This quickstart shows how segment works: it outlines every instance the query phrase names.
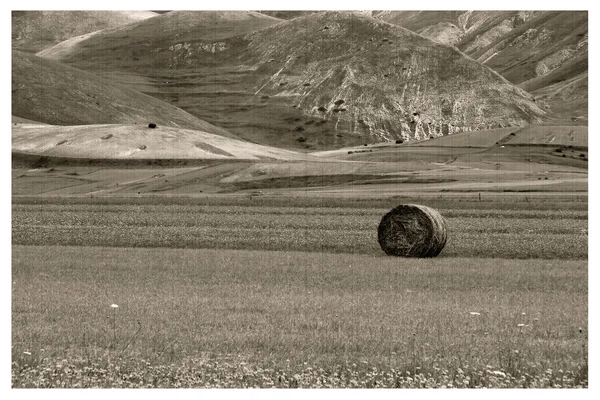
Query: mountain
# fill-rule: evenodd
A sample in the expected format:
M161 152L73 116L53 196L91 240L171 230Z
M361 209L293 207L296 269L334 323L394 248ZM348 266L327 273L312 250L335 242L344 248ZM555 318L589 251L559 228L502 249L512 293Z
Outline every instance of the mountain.
M344 12L322 12L294 18L245 35L225 38L208 37L190 32L189 41L166 34L154 35L143 54L137 51L138 36L96 35L61 57L61 61L94 72L118 71L122 74L142 75L154 84L145 92L174 103L193 114L225 128L243 138L265 144L312 149L340 147L347 145L401 139L420 139L463 131L524 124L541 120L545 115L528 93L511 84L495 72L465 56L454 47L435 43L412 32L362 13ZM136 31L135 24L126 29Z
M153 17L158 14L148 11L12 11L12 48L21 51L35 53L67 39L104 29L119 26Z
M588 17L586 11L384 11L372 13L378 18L414 31L435 41L454 45L466 54L495 70L508 80L535 95L549 105L552 110L562 116L571 116L575 114L587 114L587 89Z
M232 135L224 129L216 127L176 107L127 87L115 84L96 75L26 53L12 51L12 116L54 125L72 125L122 123L147 125L151 122L162 125L195 129L231 137Z

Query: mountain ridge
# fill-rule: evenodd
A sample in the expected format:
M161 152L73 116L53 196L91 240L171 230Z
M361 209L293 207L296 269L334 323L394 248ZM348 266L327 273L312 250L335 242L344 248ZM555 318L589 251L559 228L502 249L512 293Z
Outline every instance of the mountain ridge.
M349 12L325 12L307 15L274 24L253 32L214 41L200 37L193 40L173 42L173 37L155 38L158 47L149 47L154 57L126 63L116 60L134 57L123 43L114 43L115 50L109 54L83 42L77 52L62 57L61 61L94 72L110 69L144 74L156 82L158 76L167 78L170 86L157 82L154 95L177 104L202 118L231 130L250 141L257 130L272 130L267 142L310 148L355 144L360 142L416 139L468 130L522 124L541 120L546 113L533 102L532 96L511 84L491 69L481 66L451 46L437 44L413 32L361 13ZM305 125L286 128L284 121L277 121L278 114L292 114ZM238 107L220 104L212 96L219 92ZM253 111L255 118L267 119L268 123L248 119ZM100 44L104 38L95 35L94 42ZM258 129L246 133L249 123ZM232 121L236 118L246 120L238 125ZM308 124L320 123L320 129Z

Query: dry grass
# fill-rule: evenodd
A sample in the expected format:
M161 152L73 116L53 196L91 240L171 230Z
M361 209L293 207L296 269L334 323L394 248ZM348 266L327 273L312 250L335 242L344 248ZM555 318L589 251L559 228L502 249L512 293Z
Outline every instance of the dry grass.
M249 251L13 246L12 324L13 386L74 387L187 386L291 386L382 387L438 386L587 386L587 261L552 260L493 260L466 258L418 260L343 254Z
M269 202L263 204L258 200L217 199L230 205L218 205L202 199L197 205L189 204L190 199L120 199L86 200L88 204L79 200L56 200L35 204L13 204L12 244L33 245L65 245L133 247L210 248L231 249L296 250L310 252L353 253L383 256L377 237L378 223L389 208L373 208L387 203L339 202L335 207L319 205L306 200ZM587 218L586 203L516 203L512 204L476 202L466 204L435 199L426 203L439 209L448 221L448 242L439 257L453 257L575 259L587 259ZM555 218L549 219L547 210L551 210Z
M419 199L363 201L309 199L173 198L37 199L13 198L12 325L12 386L17 387L563 387L587 386L587 202L561 202L547 198L534 201L470 202L447 199L430 199L426 204L438 208L447 220L450 240L440 257L433 259L402 259L386 257L377 244L377 223L392 204L414 202Z

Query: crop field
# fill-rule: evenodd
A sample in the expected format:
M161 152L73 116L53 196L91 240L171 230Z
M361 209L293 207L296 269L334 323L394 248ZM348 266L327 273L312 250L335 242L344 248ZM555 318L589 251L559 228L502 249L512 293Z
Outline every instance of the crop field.
M375 200L222 196L209 197L73 198L12 197L12 387L587 387L587 328L588 327L587 201L571 201L547 196L525 201L522 196L493 201L478 201L459 197L403 198ZM385 256L377 242L377 226L382 215L398 203L418 202L438 209L447 220L450 240L436 259L404 259Z

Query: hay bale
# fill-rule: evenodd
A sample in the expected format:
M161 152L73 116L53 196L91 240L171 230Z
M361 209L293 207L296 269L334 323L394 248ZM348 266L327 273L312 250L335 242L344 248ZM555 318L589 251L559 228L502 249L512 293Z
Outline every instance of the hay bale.
M436 210L422 205L404 204L393 209L383 216L378 228L378 241L385 254L406 257L435 257L440 253L446 244L447 236L447 229L445 220Z

